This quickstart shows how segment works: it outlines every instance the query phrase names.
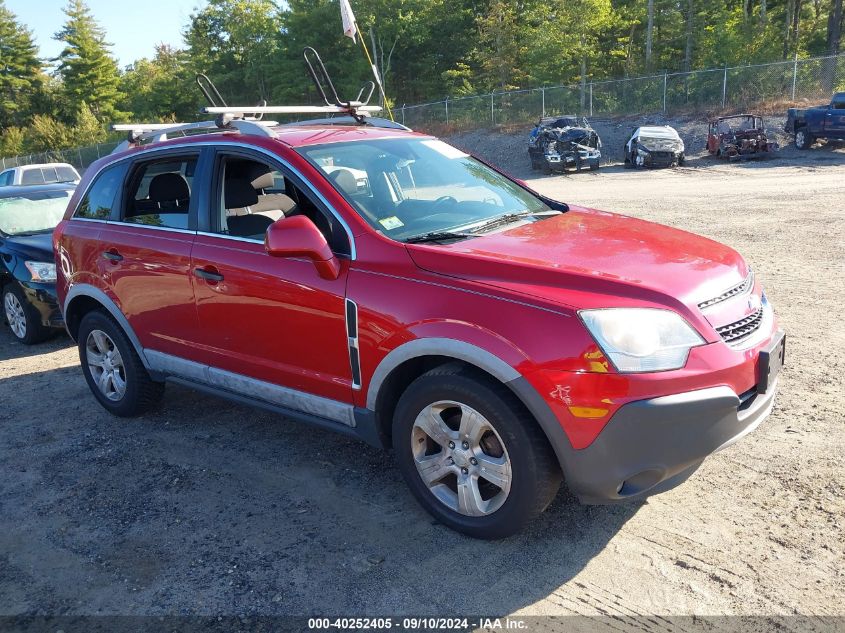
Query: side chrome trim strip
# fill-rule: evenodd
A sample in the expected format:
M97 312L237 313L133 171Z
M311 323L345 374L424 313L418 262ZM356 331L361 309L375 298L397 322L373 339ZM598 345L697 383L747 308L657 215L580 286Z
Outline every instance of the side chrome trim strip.
M354 236L351 229L346 221L328 201L301 172L280 156L264 148L240 142L221 141L217 140L199 141L188 143L182 143L160 147L145 148L104 164L92 177L79 199L80 203L88 193L92 185L103 170L121 162L129 160L145 159L156 154L187 149L210 146L224 150L228 148L239 148L265 155L283 166L301 180L312 194L318 198L345 230L350 244L350 257L353 261L357 259L357 254ZM81 219L71 216L70 220ZM127 223L114 223L123 226ZM72 213L76 214L76 207Z
M358 335L359 330L358 319L358 305L348 297L345 301L345 317L348 341L350 364L352 376L352 388L356 390L361 390L361 378L360 353Z
M283 407L339 423L349 427L355 427L354 406L263 381L244 375L205 365L153 350L144 351L150 364L154 370L168 376L186 379L220 389L225 392L237 395L248 396L267 403Z

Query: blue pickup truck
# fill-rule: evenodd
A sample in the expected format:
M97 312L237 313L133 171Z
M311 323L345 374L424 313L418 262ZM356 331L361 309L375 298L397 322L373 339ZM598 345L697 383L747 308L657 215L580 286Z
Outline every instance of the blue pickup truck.
M789 108L784 131L795 135L795 144L798 149L809 149L817 139L840 140L845 140L845 91L833 94L830 104L804 109Z

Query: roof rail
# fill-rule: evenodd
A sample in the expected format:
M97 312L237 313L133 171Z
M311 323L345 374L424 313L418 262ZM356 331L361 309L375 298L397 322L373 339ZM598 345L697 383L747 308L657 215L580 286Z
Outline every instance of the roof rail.
M356 102L344 105L296 106L210 106L202 108L201 112L209 114L229 115L236 119L240 119L267 114L344 114L355 117L367 117L382 111L381 106L370 106Z
M143 123L117 124L112 126L113 131L128 131L128 138L114 149L112 153L118 153L130 148L140 145L142 141L153 139L157 142L168 140L169 135L177 133L197 130L214 131L222 132L231 130L246 134L274 138L275 134L270 128L278 123L274 121L264 121L237 119L226 116L219 116L214 120L189 123Z

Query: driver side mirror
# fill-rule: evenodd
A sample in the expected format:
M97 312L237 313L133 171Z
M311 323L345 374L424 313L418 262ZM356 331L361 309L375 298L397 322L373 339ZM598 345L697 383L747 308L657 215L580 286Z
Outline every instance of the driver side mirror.
M334 280L340 276L340 263L328 244L324 236L313 222L305 216L298 215L287 218L283 217L268 227L265 236L265 250L270 256L287 258L306 257L312 261L320 276L325 279Z

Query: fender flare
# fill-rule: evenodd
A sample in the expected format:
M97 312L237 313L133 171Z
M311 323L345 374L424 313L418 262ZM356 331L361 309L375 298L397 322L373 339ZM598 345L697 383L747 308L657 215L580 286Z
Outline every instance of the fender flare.
M93 299L109 312L121 327L133 346L141 361L147 371L153 371L144 353L144 349L128 321L114 301L101 290L90 284L74 284L69 289L62 307L63 314L67 324L67 312L73 300L80 297L87 297Z
M477 346L458 340L446 338L420 338L405 343L394 349L379 363L369 383L366 406L369 411L375 411L378 395L383 384L392 371L408 360L423 356L444 356L463 361L485 371L507 386L531 413L548 439L566 477L569 473L568 464L568 455L574 450L560 423L552 410L530 383L512 366L497 356Z

